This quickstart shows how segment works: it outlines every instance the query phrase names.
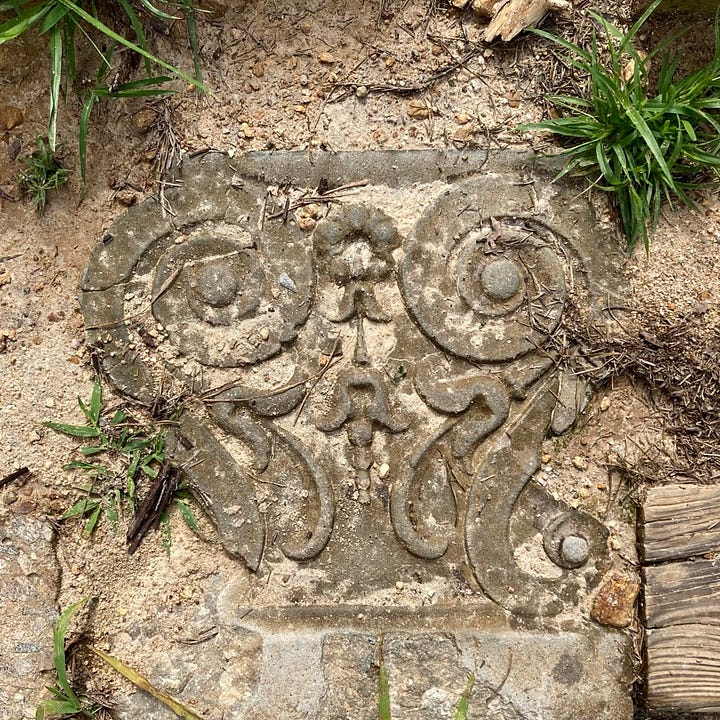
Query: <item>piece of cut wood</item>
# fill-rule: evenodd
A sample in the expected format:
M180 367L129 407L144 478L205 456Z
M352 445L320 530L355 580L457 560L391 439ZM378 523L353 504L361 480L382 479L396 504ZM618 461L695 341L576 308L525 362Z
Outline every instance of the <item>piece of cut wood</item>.
M647 630L647 704L650 709L673 710L683 712L703 712L710 713L720 711L720 627L696 624Z
M643 506L643 536L642 549L645 562L654 562L686 558L720 550L720 487L686 483L650 488Z
M646 628L654 628L705 623L709 625L720 626L720 560L698 560L646 567L644 571Z
M497 4L494 9L494 17L485 31L484 38L485 42L491 42L499 36L504 41L509 41L517 35L524 29L534 26L551 10L570 9L571 3L566 0L507 0L506 2Z
M492 17L494 13L496 6L500 5L504 0L472 0L472 9L479 14L488 17Z

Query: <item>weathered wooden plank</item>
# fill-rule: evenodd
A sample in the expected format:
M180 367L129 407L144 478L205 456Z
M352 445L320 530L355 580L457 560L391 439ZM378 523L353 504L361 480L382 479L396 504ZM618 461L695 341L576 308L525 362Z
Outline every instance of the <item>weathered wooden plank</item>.
M677 625L705 623L720 626L720 561L712 560L696 560L644 568L646 628L656 628Z
M720 628L697 623L647 630L647 704L650 709L655 710L690 712L720 712Z
M643 507L642 547L645 563L686 558L720 550L720 487L687 483L649 488Z

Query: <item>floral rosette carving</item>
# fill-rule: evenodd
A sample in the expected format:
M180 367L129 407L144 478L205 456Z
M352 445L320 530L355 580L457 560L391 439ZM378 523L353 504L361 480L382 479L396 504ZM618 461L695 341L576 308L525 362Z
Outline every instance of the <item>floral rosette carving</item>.
M166 329L171 340L183 354L195 358L202 364L218 367L234 367L254 364L277 354L283 345L293 340L310 311L314 293L314 274L309 253L281 232L266 233L258 238L237 229L231 238L202 233L168 249L157 265L153 285L154 302L153 313ZM286 277L291 279L292 285L280 282Z
M449 217L441 201L433 213L426 213L418 224L414 237L406 243L400 278L402 291L410 313L425 333L442 347L458 356L482 363L508 362L534 351L557 325L561 317L566 296L565 263L553 234L548 228L532 220L507 217L493 220L493 224L479 227L473 212Z
M332 319L339 322L358 316L381 322L387 322L390 316L378 306L373 288L374 284L388 278L394 270L392 251L400 246L401 240L393 221L382 211L361 205L352 205L342 209L335 217L323 221L318 227L314 236L314 247L319 261L333 282L345 289L336 314Z

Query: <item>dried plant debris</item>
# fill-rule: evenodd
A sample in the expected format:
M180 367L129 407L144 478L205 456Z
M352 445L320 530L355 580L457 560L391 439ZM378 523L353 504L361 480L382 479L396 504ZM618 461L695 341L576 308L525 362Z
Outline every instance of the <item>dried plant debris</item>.
M559 331L551 338L549 350L559 353L561 362L579 375L587 378L597 387L605 386L624 376L645 390L663 425L663 429L673 440L675 448L672 458L665 452L643 453L639 460L639 467L620 467L643 479L660 481L679 476L689 476L701 482L713 482L720 478L720 331L716 328L708 328L701 319L707 309L700 305L693 313L674 321L658 315L643 315L639 318L642 329L618 339L612 339L596 327L587 326L575 309L567 314Z

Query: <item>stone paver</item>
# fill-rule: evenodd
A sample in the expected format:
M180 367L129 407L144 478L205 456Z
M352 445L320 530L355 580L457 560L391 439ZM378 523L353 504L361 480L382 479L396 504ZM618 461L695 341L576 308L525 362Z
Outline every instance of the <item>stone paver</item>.
M55 558L52 529L47 522L28 515L7 515L0 523L0 605L5 629L0 636L0 715L1 720L16 720L35 717L35 700L48 681L42 673L53 668L53 641L51 627L57 616L56 601L60 579L60 570Z

